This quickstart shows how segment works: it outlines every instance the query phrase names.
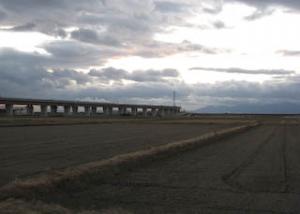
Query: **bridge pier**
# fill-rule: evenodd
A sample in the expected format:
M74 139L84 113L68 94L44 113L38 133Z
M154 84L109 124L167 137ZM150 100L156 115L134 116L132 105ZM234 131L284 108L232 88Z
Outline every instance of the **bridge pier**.
M146 117L148 116L148 110L145 106L143 109L143 116Z
M70 116L71 114L71 106L67 105L65 105L64 108L64 115L66 116Z
M58 114L57 113L58 106L56 105L51 105L50 108L51 114L56 115L54 114Z
M131 107L131 113L133 116L137 116L137 108L135 107Z
M44 116L48 116L48 105L42 105L40 106L41 110L41 115Z
M163 108L159 108L158 113L160 117L164 117L165 116L165 112Z
M78 106L73 105L71 108L72 108L72 114L74 115L78 114Z
M97 113L97 107L96 106L92 106L91 109L91 113L94 115L98 114Z
M113 111L113 108L110 106L104 106L103 109L104 115L109 116L111 116Z
M84 106L85 114L88 116L90 116L91 111L91 107L89 106Z
M34 109L33 105L29 104L28 104L26 108L27 114L28 115L33 115L34 113Z
M124 115L126 112L126 108L122 106L120 107L118 107L118 111L119 115Z
M157 116L157 112L156 108L152 108L151 111L151 113L152 117L156 117Z
M15 115L14 114L13 109L13 104L6 104L5 107L6 111L6 115L11 116Z

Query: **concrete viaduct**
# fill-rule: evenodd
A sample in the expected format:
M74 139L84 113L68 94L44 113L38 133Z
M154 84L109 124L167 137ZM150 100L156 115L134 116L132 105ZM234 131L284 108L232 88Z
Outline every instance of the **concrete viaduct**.
M10 116L14 116L14 106L19 105L26 106L26 115L35 115L35 110L34 106L39 106L40 108L39 114L43 116L53 116L58 114L58 107L61 106L63 107L63 114L66 116L74 116L79 115L79 107L84 108L84 115L91 116L99 114L99 110L102 109L101 113L107 116L112 116L115 111L119 115L129 114L133 116L136 116L141 113L144 117L149 116L173 116L180 112L180 107L174 106L150 105L124 104L93 102L78 101L56 100L30 99L16 98L0 98L0 104L5 105L5 109L6 115ZM117 111L114 110L117 109Z

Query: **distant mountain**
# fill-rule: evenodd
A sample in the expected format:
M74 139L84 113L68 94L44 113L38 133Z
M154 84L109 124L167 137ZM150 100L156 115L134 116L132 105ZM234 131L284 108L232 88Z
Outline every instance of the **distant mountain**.
M225 106L219 105L213 106L209 106L195 110L194 112L199 113L240 113L261 114L300 114L300 104L290 103L277 103L275 104L241 104L233 106Z

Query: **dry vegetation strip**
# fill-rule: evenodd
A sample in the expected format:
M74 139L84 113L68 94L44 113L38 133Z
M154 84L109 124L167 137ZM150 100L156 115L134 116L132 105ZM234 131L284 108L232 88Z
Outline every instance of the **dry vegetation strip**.
M172 155L200 146L206 145L206 144L231 135L242 132L250 128L257 126L259 124L251 124L249 125L245 125L205 134L199 137L191 139L168 144L156 147L150 149L117 156L106 160L98 161L80 165L76 167L71 167L64 170L51 172L47 174L40 175L30 179L22 181L16 181L5 186L0 189L0 199L3 200L13 197L17 198L22 197L32 199L41 194L48 194L48 193L64 187L65 185L72 186L72 183L86 182L94 176L97 175L98 178L102 176L108 176L117 172L158 159Z
M183 117L165 118L142 118L114 117L110 118L102 117L88 118L84 117L80 118L72 117L45 117L47 118L39 117L0 117L0 127L13 127L36 126L47 126L68 125L91 124L119 123L142 123L140 124L148 123L171 124L229 124L233 125L246 124L254 120L251 118L209 118L203 117L205 118L187 118Z

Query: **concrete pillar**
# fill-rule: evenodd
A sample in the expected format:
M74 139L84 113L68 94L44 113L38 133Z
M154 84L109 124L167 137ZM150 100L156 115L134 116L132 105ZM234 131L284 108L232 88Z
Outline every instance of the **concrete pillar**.
M169 110L167 109L162 110L164 111L164 116L169 116Z
M51 114L57 114L57 112L58 106L56 105L51 105L50 110L51 108Z
M108 115L111 116L113 115L113 107L108 107Z
M6 113L8 116L13 116L14 112L13 111L13 104L7 104L5 105Z
M72 114L74 115L78 114L78 106L74 106L73 104L72 109Z
M26 108L27 112L27 115L33 115L34 111L33 105L29 104L28 104Z
M104 115L108 116L109 114L108 107L107 106L103 106L103 111Z
M169 107L167 110L166 108L167 115L170 116L171 116L171 109Z
M126 112L126 108L124 107L118 107L118 111L119 115L124 115Z
M65 106L64 107L64 115L66 116L70 116L71 114L71 106L67 105Z
M131 107L131 113L133 116L137 116L137 108L135 107Z
M152 108L151 111L152 117L156 117L156 112L157 114L156 108Z
M169 110L170 116L174 116L175 114L175 110L176 109L172 108Z
M159 116L164 117L165 115L165 113L163 108L159 108L158 112Z
M143 116L146 117L147 117L147 116L148 110L147 112L148 109L147 108L143 108Z
M84 106L85 112L86 115L89 116L91 112L91 107L89 106Z
M47 116L48 114L48 106L46 105L41 105L41 115L43 116Z
M92 114L97 114L97 107L96 106L92 106L91 109Z

